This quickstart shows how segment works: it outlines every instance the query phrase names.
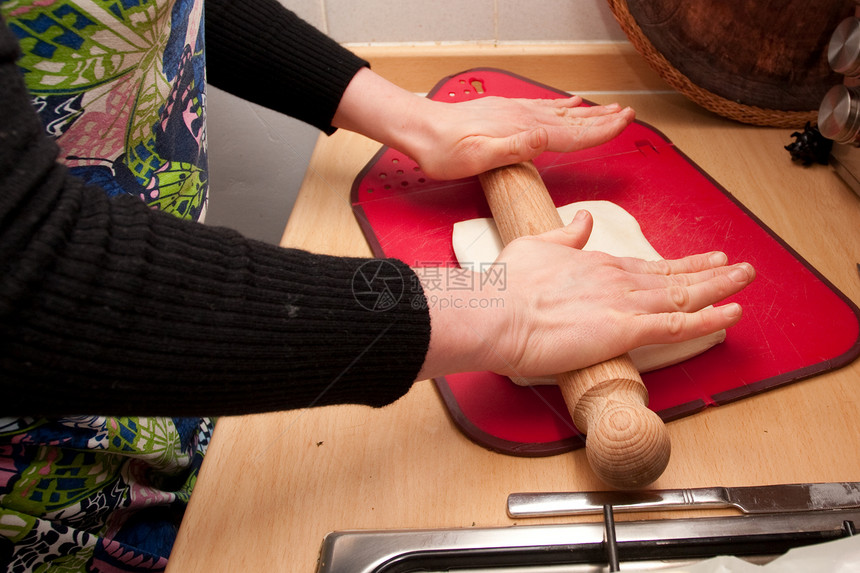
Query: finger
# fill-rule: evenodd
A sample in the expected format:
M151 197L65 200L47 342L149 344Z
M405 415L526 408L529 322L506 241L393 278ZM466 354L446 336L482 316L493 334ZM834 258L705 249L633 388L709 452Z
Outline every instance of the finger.
M646 340L653 344L665 344L684 341L707 335L720 330L729 328L739 321L742 315L742 307L736 303L731 303L718 307L707 307L693 313L678 312L643 315L635 319L640 340Z
M583 104L583 99L579 95L575 95L565 98L540 98L536 99L524 98L512 98L527 105L538 105L551 108L572 108L580 106Z
M620 105L616 103L606 105L583 105L572 107L557 108L556 113L568 119L581 119L615 115L621 113L626 114L630 112L622 109Z
M585 105L584 101L581 96L573 95L567 98L538 99L516 98L519 101L528 104L534 104L557 108L577 108L581 110L598 110L602 109L609 110L618 110L622 107L616 102L604 105L598 104L589 104Z
M548 231L535 237L543 241L577 249L582 249L588 241L593 227L593 219L590 213L585 210L579 210L572 221L568 225Z
M664 259L651 261L633 258L623 258L620 263L625 270L637 273L669 276L679 274L700 272L725 266L729 260L726 254L720 251L711 251L713 252L695 254L678 259Z
M666 283L665 286L636 292L636 296L642 305L642 310L653 313L674 312L678 311L687 312L697 311L709 305L715 304L740 291L754 280L755 272L752 266L747 263L740 263L735 265L684 275L674 275L655 279ZM646 281L651 279L643 276Z
M635 112L629 107L623 109L615 103L609 106L601 106L555 107L537 116L536 119L550 127L584 128L593 126L598 127L604 124L622 120L625 125L630 123L635 117Z
M570 98L566 99L538 100L518 99L519 104L532 115L534 121L550 126L568 126L573 125L582 120L599 118L605 116L621 115L626 117L628 114L635 115L631 108L623 109L616 103L605 105L582 105L582 98Z
M634 118L633 110L629 110L593 117L567 119L564 125L547 126L549 141L547 147L548 151L569 152L584 149L605 143L621 134Z

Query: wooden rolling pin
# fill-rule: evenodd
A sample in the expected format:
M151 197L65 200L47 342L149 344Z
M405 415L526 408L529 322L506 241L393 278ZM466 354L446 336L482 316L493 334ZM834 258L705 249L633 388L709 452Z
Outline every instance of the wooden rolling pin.
M663 421L647 406L648 394L640 375L627 354L626 354L590 367L557 375L557 381L575 426L586 435L586 454L593 471L606 483L617 488L630 489L644 487L657 479L667 466L671 448L669 437ZM501 237L505 244L520 236L539 234L564 225L536 168L531 161L492 170L482 174L479 178Z

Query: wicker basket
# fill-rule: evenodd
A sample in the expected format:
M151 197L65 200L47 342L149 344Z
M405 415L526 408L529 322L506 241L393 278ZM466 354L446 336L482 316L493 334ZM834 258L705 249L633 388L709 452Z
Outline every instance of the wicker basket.
M608 0L612 12L635 49L643 56L651 67L673 88L701 106L719 115L741 122L755 125L788 128L800 128L808 121L815 123L817 116L817 104L814 109L796 110L769 109L745 102L728 99L722 95L700 87L697 82L681 73L653 44L639 26L629 10L627 0ZM830 86L822 86L823 92Z

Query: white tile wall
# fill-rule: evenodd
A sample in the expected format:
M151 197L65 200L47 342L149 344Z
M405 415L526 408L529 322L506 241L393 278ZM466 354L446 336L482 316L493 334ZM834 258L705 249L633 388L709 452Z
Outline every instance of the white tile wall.
M495 37L495 13L493 0L385 0L363 1L347 0L324 0L329 35L342 43L417 42L492 41Z
M356 44L387 43L588 42L626 41L622 31L611 15L606 0L278 0L284 5L339 42ZM296 121L250 104L212 88L207 103L210 156L210 199L207 223L231 227L251 237L273 243L279 241L317 136L316 130Z
M552 41L575 42L585 42L626 41L626 37L614 18L606 0L496 0L498 7L498 29L497 40L501 42L532 41L539 42Z
M563 42L626 41L625 37L611 13L605 0L315 0L278 0L284 5L341 43L479 42Z
M299 16L319 29L325 32L328 30L325 18L325 8L323 0L279 0L280 3L297 14Z

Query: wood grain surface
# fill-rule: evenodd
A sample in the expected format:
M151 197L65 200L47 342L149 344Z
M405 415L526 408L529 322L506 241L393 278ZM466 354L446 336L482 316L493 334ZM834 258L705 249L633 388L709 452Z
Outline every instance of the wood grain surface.
M266 571L313 573L323 535L332 530L362 528L463 527L582 521L595 518L509 519L504 508L509 492L591 490L603 487L588 469L584 450L545 458L519 458L490 452L469 441L454 427L430 381L422 381L397 403L378 410L353 405L220 419L168 567L169 572ZM673 458L654 488L860 480L860 360L842 369L669 423ZM791 163L783 146L790 142L790 130L746 126L717 117L675 94L590 96L591 100L606 104L617 100L636 109L639 118L658 128L854 301L860 301L860 199L826 166L801 167ZM349 192L353 179L379 146L355 134L340 132L320 139L282 244L332 254L370 256L370 251L350 209ZM617 514L616 519L643 519L643 514ZM684 515L715 515L719 512L696 511ZM678 517L677 512L646 517Z

